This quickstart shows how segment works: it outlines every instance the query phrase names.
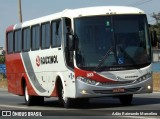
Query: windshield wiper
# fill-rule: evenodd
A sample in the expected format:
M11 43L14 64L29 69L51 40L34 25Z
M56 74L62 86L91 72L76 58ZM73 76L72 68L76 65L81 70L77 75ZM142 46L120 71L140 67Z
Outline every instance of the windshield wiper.
M123 52L126 57L128 57L128 58L137 70L138 69L139 69L136 62L134 60L123 48L119 46L120 51Z
M106 53L102 59L101 58L100 62L96 68L94 69L95 71L98 70L107 58L109 55L109 54L113 49L113 47L110 47L110 48Z

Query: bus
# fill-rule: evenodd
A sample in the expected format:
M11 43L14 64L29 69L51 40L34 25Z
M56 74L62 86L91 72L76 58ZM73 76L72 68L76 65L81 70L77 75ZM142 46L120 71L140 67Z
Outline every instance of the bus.
M66 108L72 107L76 103L83 103L88 102L90 98L103 97L114 97L119 99L122 105L131 105L134 94L151 93L153 90L151 64L152 59L151 54L151 45L146 14L142 10L133 7L119 6L99 6L95 7L90 7L64 10L64 11L46 16L10 26L6 29L6 62L8 86L8 92L25 97L26 105L43 104L44 100L44 97L57 97L60 103Z

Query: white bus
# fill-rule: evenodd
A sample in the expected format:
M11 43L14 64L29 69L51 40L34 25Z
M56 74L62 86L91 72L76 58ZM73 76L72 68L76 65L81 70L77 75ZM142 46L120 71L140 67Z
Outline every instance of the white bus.
M131 104L133 96L133 94L152 93L153 88L152 83L151 60L151 45L148 30L148 25L146 15L142 10L133 7L111 6L105 6L101 7L94 7L75 9L71 10L69 9L62 12L46 16L14 25L7 28L6 35L6 45L7 49L6 54L6 62L8 85L8 91L18 95L25 96L26 105L32 105L37 102L43 103L45 97L58 97L60 103L64 105L67 108L72 106L73 102L79 101L83 103L93 97L98 97L111 96L119 98L121 103L125 105Z

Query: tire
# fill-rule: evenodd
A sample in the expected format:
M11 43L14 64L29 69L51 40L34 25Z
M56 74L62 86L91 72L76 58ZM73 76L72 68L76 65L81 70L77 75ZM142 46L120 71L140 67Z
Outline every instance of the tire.
M25 87L25 102L27 106L39 105L43 105L44 103L44 97L40 96L31 96L28 94L28 90L26 85Z
M58 91L58 95L59 103L65 107L63 108L68 108L72 107L73 101L73 99L66 97L64 97L64 90L61 82L58 86L59 86Z
M26 84L24 89L25 93L25 102L27 106L32 106L33 105L35 101L34 102L34 97L29 95L28 92L28 91Z
M79 99L75 99L75 104L80 106L84 105L88 105L89 104L89 100L91 99L88 98L77 98Z
M125 95L119 96L119 101L120 99L121 104L126 106L127 105L131 105L133 98L133 94L129 94L131 95Z
M44 97L40 96L34 96L34 104L40 106L44 105Z

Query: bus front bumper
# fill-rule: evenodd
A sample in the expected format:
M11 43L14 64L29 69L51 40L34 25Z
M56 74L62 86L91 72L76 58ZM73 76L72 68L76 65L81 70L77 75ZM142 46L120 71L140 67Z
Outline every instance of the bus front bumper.
M137 83L125 85L108 85L98 86L85 83L79 80L76 80L76 98L90 97L94 97L109 96L115 96L120 95L133 94L150 93L152 93L153 89L152 77L151 79L151 77L149 78L144 81Z

